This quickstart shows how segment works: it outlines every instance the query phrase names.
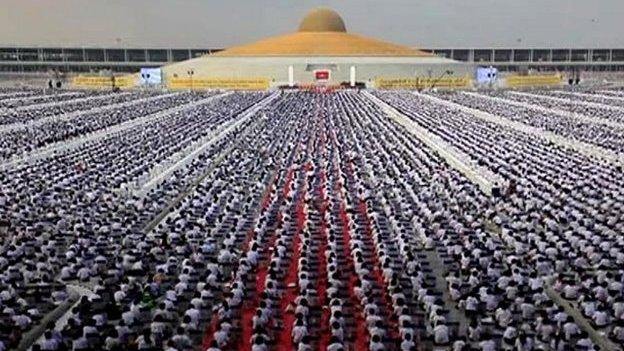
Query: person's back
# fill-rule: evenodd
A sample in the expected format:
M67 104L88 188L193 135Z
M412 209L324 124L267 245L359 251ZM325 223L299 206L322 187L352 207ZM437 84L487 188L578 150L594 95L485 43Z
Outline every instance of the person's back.
M435 327L434 328L434 343L438 345L445 345L449 343L449 331L447 326L443 324L440 324Z
M181 349L179 350L184 350L191 347L192 345L191 339L186 335L185 334L184 329L179 327L177 330L177 334L171 339L174 341L176 348Z
M494 340L490 339L485 339L479 343L479 345L482 351L496 351L496 344Z
M402 351L410 351L415 345L415 344L412 339L412 335L410 334L406 334L403 341L402 341L400 346L401 350Z
M262 343L255 343L252 347L252 351L268 351L268 348L266 344Z
M143 334L138 337L136 341L137 346L138 350L149 350L154 346L152 342L150 329L146 329L143 333Z
M72 341L72 351L81 351L88 350L89 348L89 344L87 338L83 336L81 336Z
M59 346L59 341L54 338L53 337L52 332L49 330L45 332L44 336L44 340L41 345L41 350L48 351L55 351L57 350Z

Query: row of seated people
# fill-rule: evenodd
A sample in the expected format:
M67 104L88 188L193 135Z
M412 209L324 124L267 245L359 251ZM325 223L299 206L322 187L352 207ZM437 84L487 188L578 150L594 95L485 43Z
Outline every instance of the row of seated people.
M620 97L611 95L598 91L594 88L590 89L582 89L578 91L552 90L541 90L534 92L540 95L550 96L559 98L576 100L580 102L587 102L615 106L620 107L624 107L624 99Z
M2 87L0 90L0 99L5 100L17 98L23 98L38 95L46 93L40 89L29 88L21 87Z
M138 99L152 97L162 95L162 93L156 92L126 92L122 93L102 94L85 96L78 96L68 100L62 101L54 101L46 103L30 105L17 108L7 109L5 113L0 114L0 126L9 127L15 126L18 127L26 124L30 125L39 123L53 117L58 118L62 118L71 113L77 113L86 112L93 109L107 108L117 105L128 104Z
M590 92L595 94L609 97L624 98L624 91L618 88L603 89L601 88L594 88L596 89L591 89Z
M526 124L541 129L555 133L569 139L592 144L621 153L624 151L624 125L620 128L616 128L599 123L598 119L596 124L580 119L572 115L564 116L554 113L549 113L529 107L512 106L502 101L489 99L486 97L479 97L462 93L440 93L434 95L456 103L509 119L509 120Z
M585 103L577 97L567 98L555 97L537 94L527 95L522 95L511 92L489 92L488 95L506 99L556 110L570 112L607 121L620 123L624 122L624 117L621 116L621 107L611 105L612 102L606 106L602 106L590 103Z
M39 94L28 95L26 96L21 95L0 99L0 108L8 109L24 107L41 104L62 102L87 97L94 97L103 93L95 91L56 91L49 93L42 90Z
M25 125L2 132L0 159L8 159L19 156L27 156L31 152L54 143L69 141L73 138L81 137L125 122L150 115L211 96L211 94L195 93L186 93L178 95L155 95L135 96L133 100L126 101L98 111L86 111L68 119L50 119L32 126Z

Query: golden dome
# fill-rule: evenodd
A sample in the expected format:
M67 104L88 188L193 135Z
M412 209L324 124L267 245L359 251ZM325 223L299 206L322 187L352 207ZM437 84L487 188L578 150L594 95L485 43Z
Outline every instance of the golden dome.
M340 56L355 56L364 57L368 56L389 57L432 57L430 53L411 48L353 34L347 33L345 24L341 17L335 11L325 8L317 8L308 13L301 22L298 32L264 39L250 44L234 47L212 54L213 56L226 57L283 57L296 56L307 57Z
M279 56L283 57L292 56L314 57L323 56L382 56L405 57L427 57L433 55L426 52L353 34L340 32L298 32L270 38L249 44L232 48L212 54L213 56L228 57L262 57Z
M301 32L346 32L346 27L344 21L338 13L328 8L316 8L308 13L301 22L298 31Z

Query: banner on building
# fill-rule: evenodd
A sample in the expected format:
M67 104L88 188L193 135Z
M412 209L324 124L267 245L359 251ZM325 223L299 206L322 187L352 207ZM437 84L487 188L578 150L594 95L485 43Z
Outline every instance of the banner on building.
M464 88L469 86L471 79L468 77L454 77L432 78L423 78L417 77L415 78L378 78L375 82L375 87L379 89L395 89L416 90L436 88Z
M269 87L269 79L263 78L231 79L217 79L177 78L172 78L167 80L167 87L172 90L187 89L195 90L212 89L243 90L267 90Z
M115 76L90 76L80 75L72 78L72 86L76 88L98 89L99 88L111 88L115 87L124 89L125 88L131 88L137 85L137 75Z
M562 84L563 82L562 76L558 74L552 74L550 75L515 75L509 76L505 78L506 85L509 87L515 87L548 86L557 86Z

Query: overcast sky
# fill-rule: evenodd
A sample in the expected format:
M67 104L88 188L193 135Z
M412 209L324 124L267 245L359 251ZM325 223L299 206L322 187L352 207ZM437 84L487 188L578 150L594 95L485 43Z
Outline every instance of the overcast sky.
M432 48L453 47L531 47L624 48L624 0L346 0L324 1L302 0L20 0L0 0L0 46L105 47L221 48L295 30L301 17L310 9L319 6L331 6L343 16L349 31L376 37L407 45Z

